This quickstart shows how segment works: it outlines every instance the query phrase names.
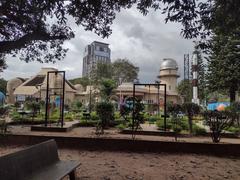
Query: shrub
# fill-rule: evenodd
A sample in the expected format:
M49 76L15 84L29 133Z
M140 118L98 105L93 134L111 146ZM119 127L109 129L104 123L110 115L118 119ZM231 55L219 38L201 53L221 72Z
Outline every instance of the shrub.
M69 113L68 113L64 115L64 119L69 121L73 121L74 117L73 119L73 114Z
M205 135L207 133L205 129L198 126L197 125L193 125L193 134L198 135Z
M120 119L121 117L121 116L120 112L115 112L114 115L114 119Z
M158 129L163 130L164 128L164 119L162 118L156 121L156 126L157 124ZM168 129L172 129L172 123L168 121L167 120L166 128Z
M108 102L102 102L98 103L96 107L97 115L99 116L101 129L103 133L103 129L107 127L108 127L110 121L114 119L114 108L112 103Z
M99 120L99 117L96 112L91 112L90 116L91 120Z
M200 110L200 106L196 105L198 104L192 103L184 103L182 106L182 107L184 111L187 115L188 117L188 121L190 133L192 133L193 129L193 121L192 123L193 116L199 114Z
M205 121L206 119L206 124L210 127L212 139L214 143L216 143L220 142L222 130L226 129L227 128L231 127L238 118L238 116L235 112L227 111L220 111L222 112L214 111L207 111L204 113Z
M189 129L188 118L187 117L183 117L180 121L179 123L182 129L183 130L184 130L188 131Z
M150 117L149 113L145 112L143 115L145 121L148 121Z
M95 127L97 125L98 121L86 120L80 120L79 122L79 126L82 127Z
M232 126L224 129L225 130L235 134L239 134L240 132L240 127L236 127Z
M120 130L124 130L126 127L126 125L122 124L118 124L116 127Z
M82 114L80 113L76 113L75 115L75 119L79 120L82 119Z

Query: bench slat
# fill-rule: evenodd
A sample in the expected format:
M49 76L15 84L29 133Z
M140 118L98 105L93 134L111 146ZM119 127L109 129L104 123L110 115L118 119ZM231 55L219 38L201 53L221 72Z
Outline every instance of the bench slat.
M80 165L80 163L76 161L60 161L55 164L39 169L40 170L30 175L23 179L24 180L59 180L61 179L74 170Z

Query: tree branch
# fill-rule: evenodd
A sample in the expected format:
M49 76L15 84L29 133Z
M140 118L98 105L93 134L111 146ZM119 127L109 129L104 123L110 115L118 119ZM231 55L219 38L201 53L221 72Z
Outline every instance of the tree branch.
M22 48L27 47L25 46L33 41L38 40L44 41L55 40L64 40L68 39L67 35L59 35L53 36L48 33L43 31L38 31L38 30L31 33L27 34L16 40L10 41L4 41L0 42L0 53L8 53L13 50L18 50Z

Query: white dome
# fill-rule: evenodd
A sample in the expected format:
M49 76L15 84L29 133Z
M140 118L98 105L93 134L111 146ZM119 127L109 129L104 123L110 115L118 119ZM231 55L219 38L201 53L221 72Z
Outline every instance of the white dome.
M163 61L160 66L160 70L169 69L176 69L174 70L178 69L178 67L177 62L173 59L169 58L165 58L164 60L163 58Z

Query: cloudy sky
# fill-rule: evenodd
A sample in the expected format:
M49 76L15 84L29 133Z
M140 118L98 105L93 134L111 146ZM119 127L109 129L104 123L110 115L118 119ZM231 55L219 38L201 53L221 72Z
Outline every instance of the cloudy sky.
M92 32L83 31L83 28L75 26L73 28L76 34L75 38L65 43L65 46L69 48L69 50L65 59L55 64L43 64L36 62L28 63L22 62L16 58L8 58L7 62L8 68L0 75L7 80L16 77L28 77L35 74L43 67L55 67L61 70L66 70L67 79L81 77L82 71L82 61L84 49L85 46L95 40L104 42L110 44L112 61L116 60L118 58L128 58L133 63L140 68L139 76L140 82L154 82L154 81L159 73L159 68L163 58L173 58L178 62L179 70L183 75L183 55L186 53L192 53L193 45L193 40L185 40L180 36L181 24L170 23L166 24L164 22L164 16L159 12L152 11L146 17L139 13L136 9L133 8L128 10L124 10L118 14L112 26L112 35L107 39L103 39Z

